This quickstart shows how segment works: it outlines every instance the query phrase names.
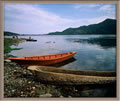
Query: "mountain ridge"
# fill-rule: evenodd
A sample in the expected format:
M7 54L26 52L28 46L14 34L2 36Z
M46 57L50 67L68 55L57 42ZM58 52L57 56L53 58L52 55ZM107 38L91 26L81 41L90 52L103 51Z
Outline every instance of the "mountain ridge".
M64 30L60 32L59 31L47 33L48 34L20 34L12 32L6 31L4 31L4 35L7 36L17 36L15 35L22 36L35 36L39 35L37 36L42 35L98 35L96 34L100 35L104 34L107 35L112 34L116 34L116 20L114 19L108 19L110 18L106 19L103 21L99 23L95 24L86 25L75 28L71 28L71 27Z
M79 35L94 34L116 34L116 20L114 19L108 19L110 18L106 19L105 20L101 22L96 24L92 24L85 26L86 25L82 26L81 26L77 28L68 28L64 30L61 32L52 32L47 34L50 35Z

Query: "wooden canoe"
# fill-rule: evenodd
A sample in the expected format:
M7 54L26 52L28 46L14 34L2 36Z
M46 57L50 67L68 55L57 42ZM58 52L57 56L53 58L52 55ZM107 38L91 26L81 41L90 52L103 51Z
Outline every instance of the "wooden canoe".
M94 71L84 71L68 70L60 68L51 67L45 66L29 66L27 69L32 71L35 75L38 80L42 82L55 84L62 85L81 85L96 84L114 84L116 81L116 72L110 72Z
M40 65L45 66L54 64L62 62L71 58L78 52L75 51L73 52L69 52L60 54L50 55L35 56L27 57L22 57L8 58L9 59L13 61L14 62L18 63L18 64L27 66L34 65Z

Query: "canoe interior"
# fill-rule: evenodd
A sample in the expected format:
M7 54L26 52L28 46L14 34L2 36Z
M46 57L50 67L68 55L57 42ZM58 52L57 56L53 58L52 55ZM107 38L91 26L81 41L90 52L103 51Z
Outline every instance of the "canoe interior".
M40 72L38 71L48 72L59 73L68 74L79 75L83 75L94 76L98 76L111 77L115 77L116 76L116 72L112 72L100 71L82 71L78 70L80 71L76 70L72 70L66 69L58 68L47 66L29 66L28 69L30 70L34 70Z
M38 80L45 83L50 83L60 85L81 85L96 84L112 84L116 83L116 76L114 75L117 75L113 72L104 72L88 71L79 71L67 70L58 68L50 67L36 66L38 67L34 66L29 66L28 69L32 71L35 75Z
M76 52L68 52L66 53L59 54L53 55L48 55L36 56L26 57L22 57L10 58L8 59L15 60L34 60L32 61L36 60L35 61L39 60L37 61L42 60L52 60L62 58L76 54Z
M12 61L17 63L21 65L28 66L33 65L42 66L46 66L51 65L62 62L69 59L73 57L77 52L69 52L65 53L52 55L46 55L38 56L24 57L10 58L7 59L13 60Z

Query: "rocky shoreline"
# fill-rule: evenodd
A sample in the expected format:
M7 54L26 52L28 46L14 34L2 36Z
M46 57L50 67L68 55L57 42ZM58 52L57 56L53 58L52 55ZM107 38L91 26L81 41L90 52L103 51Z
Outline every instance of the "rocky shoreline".
M5 57L4 68L4 97L48 97L55 96L53 97L57 96L56 97L60 96L60 92L56 90L55 91L55 86L53 85L42 84L39 82L37 82L32 73L24 67L22 67L19 65L6 59L8 57Z
M10 55L5 55L4 66L4 96L5 98L18 97L52 97L86 97L99 97L112 96L112 97L116 96L116 86L115 84L111 85L95 85L77 86L63 86L48 84L44 84L41 82L37 81L37 80L33 74L28 70L27 71L26 67L21 66L7 59ZM112 93L111 90L111 86L112 88Z
M43 97L45 98L52 97L56 97L61 98L65 97L69 98L74 97L116 97L116 84L102 85L89 85L73 86L69 86L61 85L63 86L51 84L47 83L46 84L41 82L37 80L32 72L27 69L26 68L8 60L8 57L15 57L7 53L5 53L4 56L4 97L7 98L34 98L38 97L39 98Z

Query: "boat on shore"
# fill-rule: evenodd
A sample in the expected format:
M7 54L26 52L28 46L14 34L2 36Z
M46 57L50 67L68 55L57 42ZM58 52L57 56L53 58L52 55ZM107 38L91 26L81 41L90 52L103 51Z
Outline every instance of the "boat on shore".
M58 54L48 55L35 56L27 57L22 57L8 58L9 59L14 62L18 63L18 64L27 66L34 65L38 65L42 66L40 65L44 66L51 65L62 62L71 58L78 52L76 51L72 52L70 52Z
M98 71L82 71L72 70L68 70L60 68L51 67L47 66L29 66L27 69L31 71L40 82L49 83L60 85L82 85L97 84L112 84L116 83L116 72L112 72Z

